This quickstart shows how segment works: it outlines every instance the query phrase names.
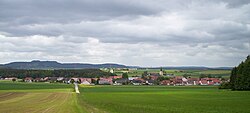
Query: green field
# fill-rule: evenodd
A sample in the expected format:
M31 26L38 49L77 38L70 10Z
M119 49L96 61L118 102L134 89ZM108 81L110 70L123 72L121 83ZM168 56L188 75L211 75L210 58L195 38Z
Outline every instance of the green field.
M154 86L97 86L95 87L83 87L79 90L83 93L78 97L80 106L87 106L89 112L95 112L118 113L250 113L250 92L238 91L218 90L217 87L198 87L200 86L192 87L176 87Z
M73 85L59 84L37 83L20 83L4 82L0 82L0 113L73 113L82 112L82 110L79 106L77 102L77 96L73 91Z
M189 76L194 77L196 78L200 76L202 74L210 75L215 76L221 76L227 78L230 76L231 70L164 70L165 73L169 74L173 74L177 76L182 76L186 74L191 75ZM128 72L128 75L131 76L141 76L145 70L146 71L149 73L159 73L159 69L152 69L144 70L146 69L141 69L139 70L133 70ZM123 73L119 71L115 71L115 73L119 75Z
M84 86L80 85L80 90L81 94L75 94L72 85L61 84L31 83L22 83L0 82L0 113L250 113L250 91L240 91L220 90L216 87L192 86L180 86L176 87L170 86Z

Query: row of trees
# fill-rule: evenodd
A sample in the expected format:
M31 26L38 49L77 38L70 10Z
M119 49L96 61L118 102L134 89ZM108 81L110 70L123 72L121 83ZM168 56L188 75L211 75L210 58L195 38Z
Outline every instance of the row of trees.
M217 75L205 74L200 74L199 78L222 78L222 75L218 75L220 74ZM185 77L185 76L184 75L184 77Z
M86 77L91 78L107 76L113 76L114 74L107 72L102 71L98 69L75 69L70 70L66 69L58 70L30 70L12 69L0 69L0 77L4 78L9 77L16 77L20 79L22 79L26 77L38 78L51 77Z

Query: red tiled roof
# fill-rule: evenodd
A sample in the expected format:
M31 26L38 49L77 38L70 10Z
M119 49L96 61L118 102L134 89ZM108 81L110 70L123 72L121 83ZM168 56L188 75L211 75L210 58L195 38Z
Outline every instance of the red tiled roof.
M25 80L31 80L34 79L30 77L26 77Z
M171 83L171 81L169 80L165 80L161 81L162 86L163 85L167 85Z

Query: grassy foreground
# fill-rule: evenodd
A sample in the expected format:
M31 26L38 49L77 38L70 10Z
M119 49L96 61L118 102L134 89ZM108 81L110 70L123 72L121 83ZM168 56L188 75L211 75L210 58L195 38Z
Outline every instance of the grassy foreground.
M0 82L0 113L76 113L83 112L81 108L78 105L77 100L77 96L73 91L73 85L57 84L35 83L18 83L4 82Z
M81 94L74 94L72 85L60 84L32 83L22 83L0 82L0 113L250 113L250 92L244 91L240 91L218 90L217 87L210 87L188 86L183 87L149 86L79 86Z
M85 106L89 107L88 112L96 112L117 113L250 113L250 92L238 91L219 90L215 87L175 87L153 86L96 86L94 87L84 87L80 88L81 94L78 98L80 106Z

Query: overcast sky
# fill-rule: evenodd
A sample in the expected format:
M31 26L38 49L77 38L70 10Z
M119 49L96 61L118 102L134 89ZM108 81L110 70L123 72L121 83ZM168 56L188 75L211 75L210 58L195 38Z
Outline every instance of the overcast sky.
M127 65L146 66L236 66L250 54L250 0L152 0L0 0L0 64L16 61L47 60L55 60L59 62L100 63L118 63Z

